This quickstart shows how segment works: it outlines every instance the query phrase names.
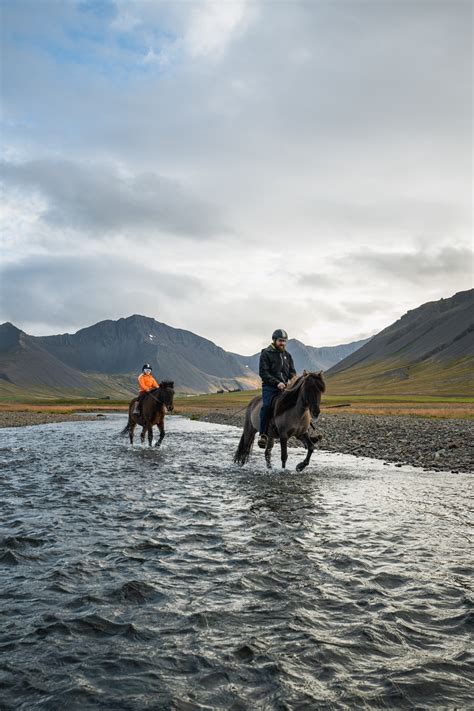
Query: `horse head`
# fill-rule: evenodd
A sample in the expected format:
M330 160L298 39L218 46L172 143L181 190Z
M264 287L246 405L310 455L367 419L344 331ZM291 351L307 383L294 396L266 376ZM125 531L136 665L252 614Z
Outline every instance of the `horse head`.
M169 412L173 412L174 408L174 381L164 381L160 383L160 398L163 403Z
M326 386L323 378L322 371L316 372L309 372L305 370L303 373L303 381L302 386L304 402L305 405L310 407L314 419L318 419L320 412L320 407L321 395L325 392Z

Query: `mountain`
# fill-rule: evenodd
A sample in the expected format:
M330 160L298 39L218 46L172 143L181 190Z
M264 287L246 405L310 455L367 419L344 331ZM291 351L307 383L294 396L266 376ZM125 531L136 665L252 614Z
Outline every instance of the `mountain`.
M361 348L335 365L327 372L328 390L331 394L354 394L358 393L377 394L424 394L461 396L474 394L473 370L474 362L474 289L458 293L449 298L427 303L407 313L375 336Z
M326 370L367 343L369 339L366 339L336 346L321 347L319 348L303 344L301 341L294 339L289 339L287 348L293 357L297 372L301 372L305 369L309 371L317 371ZM236 354L232 354L242 363L247 366L253 371L258 373L259 365L260 352L250 356L243 356Z
M136 391L138 374L144 362L150 362L157 380L174 379L177 391L185 393L214 392L218 390L249 389L261 386L257 372L259 354L249 357L227 352L210 341L189 331L173 328L146 316L135 315L115 321L106 320L71 334L35 337L28 335L8 322L0 326L0 393L5 397L13 397L27 394L35 396L79 396L128 398ZM290 341L297 369L321 370L353 350L358 344L316 349L296 341Z
M72 334L40 337L29 336L9 323L0 326L0 389L4 395L13 394L19 390L35 393L106 395L117 397L131 396L137 389L137 376L144 362L150 362L154 367L154 375L159 380L173 379L180 392L211 392L220 389L248 389L259 385L259 378L233 356L206 339L184 330L173 328L147 317L137 315L115 321L107 320Z
M78 396L127 398L136 392L138 375L144 362L151 362L158 380L173 379L177 390L184 393L213 392L218 390L249 389L261 386L257 375L259 354L247 356L227 352L210 341L186 330L176 329L145 316L135 315L115 321L106 320L72 334L38 337L30 336L8 322L0 326L0 392L3 397L38 396ZM411 311L368 341L360 341L333 347L316 348L292 339L287 343L297 370L326 370L330 394L385 394L442 394L463 395L472 392L472 373L474 345L474 289L440 301L427 303Z
M0 393L4 396L18 396L26 393L34 396L49 395L61 396L67 394L71 396L97 397L107 395L118 397L129 396L130 386L126 378L120 377L112 378L106 375L86 374L66 364L42 347L40 339L28 335L8 322L0 325Z

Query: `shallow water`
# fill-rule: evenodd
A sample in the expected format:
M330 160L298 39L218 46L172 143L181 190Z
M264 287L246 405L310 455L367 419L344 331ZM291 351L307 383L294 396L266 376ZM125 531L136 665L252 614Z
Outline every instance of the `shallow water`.
M290 451L290 471L265 471L260 451L243 470L230 463L240 432L233 428L169 417L168 434L160 450L129 446L112 436L126 423L122 415L95 422L66 423L0 431L1 522L0 559L1 590L0 707L8 709L300 709L469 707L469 669L474 658L468 641L473 622L468 507L471 476L383 466L379 461L315 452L311 467L299 475L293 470L303 451Z

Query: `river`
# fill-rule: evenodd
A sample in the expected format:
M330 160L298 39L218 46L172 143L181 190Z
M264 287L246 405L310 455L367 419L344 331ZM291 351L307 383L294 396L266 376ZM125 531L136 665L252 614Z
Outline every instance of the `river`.
M304 453L290 449L289 470L265 470L260 450L243 470L231 463L240 433L236 428L168 417L167 436L160 450L130 444L114 436L126 423L122 414L104 419L0 430L1 499L0 600L2 634L0 648L0 708L17 709L131 709L224 709L467 708L471 694L473 595L469 587L473 572L468 503L473 476L382 465L381 461L315 451L310 468L298 475L293 469Z

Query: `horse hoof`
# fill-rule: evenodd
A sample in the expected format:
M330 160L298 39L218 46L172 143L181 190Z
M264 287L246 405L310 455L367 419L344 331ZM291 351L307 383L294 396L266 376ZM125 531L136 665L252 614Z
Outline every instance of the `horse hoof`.
M299 463L296 467L296 471L299 472L303 471L305 469L306 465L303 463Z

